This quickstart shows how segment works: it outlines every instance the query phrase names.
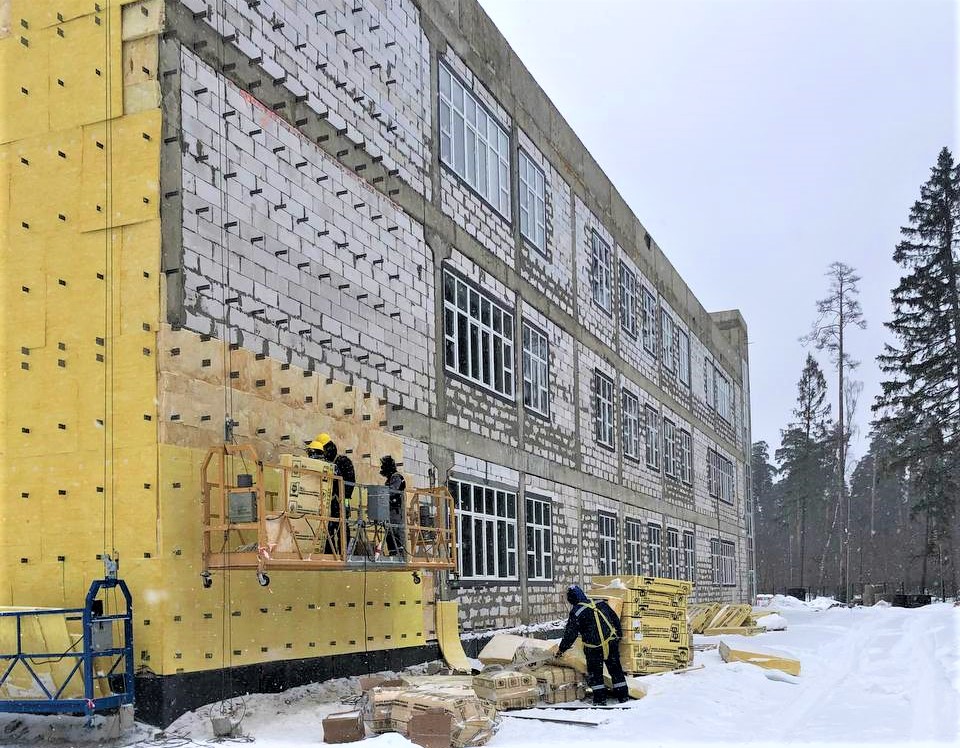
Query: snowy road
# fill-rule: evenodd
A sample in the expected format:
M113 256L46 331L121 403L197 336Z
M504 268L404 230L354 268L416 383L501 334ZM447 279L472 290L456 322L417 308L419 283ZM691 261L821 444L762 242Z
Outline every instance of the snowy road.
M812 744L901 745L960 745L960 608L939 604L920 609L874 608L816 610L798 603L793 607L780 609L790 628L753 637L721 637L734 648L758 650L799 659L802 663L801 677L772 680L760 668L744 663L724 664L715 649L697 653L696 664L705 667L690 672L643 678L649 694L626 710L580 710L575 715L606 720L600 727L566 726L504 717L490 748L573 748L614 746L702 745L723 746ZM335 702L350 685L341 681L319 686L308 686L282 694L247 697L243 731L264 748L318 745L322 739L321 716L344 708ZM0 715L0 747L51 742L55 732L63 744L93 743L93 738L61 724L51 731L49 720ZM206 745L210 736L208 720L201 714L188 714L169 727L166 734L182 736L181 745ZM411 744L399 735L386 735L364 741L367 748L410 748ZM128 746L153 733L144 725L136 732L106 746ZM720 641L697 636L697 644Z

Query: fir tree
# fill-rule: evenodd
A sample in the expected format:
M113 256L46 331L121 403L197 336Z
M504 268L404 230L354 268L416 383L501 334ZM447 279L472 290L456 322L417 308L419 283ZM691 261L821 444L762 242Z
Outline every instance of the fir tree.
M830 407L826 402L826 382L819 364L809 353L798 384L797 406L793 411L796 421L782 432L782 444L776 455L782 480L782 512L795 524L798 542L799 586L804 586L807 549L807 530L810 511L822 502L827 485L825 480L826 444Z

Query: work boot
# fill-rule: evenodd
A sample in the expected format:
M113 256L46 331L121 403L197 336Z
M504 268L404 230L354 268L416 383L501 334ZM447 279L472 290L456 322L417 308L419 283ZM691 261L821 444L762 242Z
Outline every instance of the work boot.
M593 706L606 706L606 688L600 688L598 689L594 689L592 693Z

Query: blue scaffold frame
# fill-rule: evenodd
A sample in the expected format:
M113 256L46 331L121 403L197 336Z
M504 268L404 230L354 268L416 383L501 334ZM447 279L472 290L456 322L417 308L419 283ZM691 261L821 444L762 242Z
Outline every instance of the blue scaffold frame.
M22 664L44 696L30 699L0 699L0 712L44 714L61 713L91 715L116 709L134 702L133 637L133 614L132 599L127 585L120 579L110 577L94 580L91 584L83 608L46 609L0 612L0 620L15 618L17 652L0 652L0 689L7 682L18 663ZM45 615L82 616L82 652L23 652L23 620ZM49 689L31 664L32 660L52 658L75 661L68 675L56 690ZM93 644L93 626L106 621L111 626L115 620L123 623L123 646L95 650ZM115 589L119 589L125 601L125 611L110 615L95 615L93 604L101 590ZM96 677L106 678L112 686L122 682L122 690L104 696L94 697L94 681ZM63 694L79 672L83 677L84 698L64 698ZM110 657L113 663L106 672L98 675L95 670L95 659Z

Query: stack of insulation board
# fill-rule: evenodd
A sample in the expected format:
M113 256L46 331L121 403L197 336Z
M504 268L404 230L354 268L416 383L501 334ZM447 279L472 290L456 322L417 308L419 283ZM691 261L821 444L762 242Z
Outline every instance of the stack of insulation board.
M473 689L478 697L493 704L497 710L502 710L528 708L534 706L540 698L540 691L538 687L536 678L533 674L514 670L494 670L479 673L473 677Z
M496 710L493 704L483 701L470 688L464 687L377 687L367 693L364 708L365 718L375 733L397 732L407 737L410 718L416 714L438 709L445 711L452 717L451 745L455 748L484 745L494 734L497 726Z
M623 632L620 648L621 662L626 673L634 675L642 675L684 668L692 662L692 635L687 624L687 599L692 589L690 582L665 578L630 576L615 577L600 576L592 578L591 597L621 598L623 602L620 620Z
M711 636L728 634L751 635L762 633L767 629L757 625L750 605L735 604L706 603L692 606L688 613L688 622L691 632Z
M572 668L555 665L542 665L530 671L536 680L540 698L546 703L555 704L585 699L586 691L582 678L578 672Z

